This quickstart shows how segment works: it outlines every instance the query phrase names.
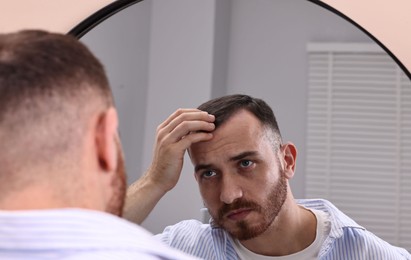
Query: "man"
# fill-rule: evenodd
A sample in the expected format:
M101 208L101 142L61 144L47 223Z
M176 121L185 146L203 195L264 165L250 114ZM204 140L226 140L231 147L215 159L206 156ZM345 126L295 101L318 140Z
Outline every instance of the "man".
M102 66L86 47L70 36L37 31L22 31L22 32L0 35L0 246L0 259L192 259L153 239L147 231L118 217L122 212L126 187L124 165L117 129L118 120L108 82Z
M296 147L291 143L283 143L277 123L271 108L262 100L243 95L231 95L212 100L203 104L196 110L179 110L158 127L154 160L148 172L128 189L127 217L137 222L141 221L163 195L177 184L182 165L184 152L187 149L195 169L195 175L204 203L213 219L209 226L194 220L183 221L173 226L167 227L162 234L156 235L159 239L171 246L205 259L411 259L410 255L406 250L395 247L381 240L346 216L329 202L322 200L294 200L288 181L293 177L297 154ZM139 202L144 196L146 204ZM138 202L139 207L134 206Z

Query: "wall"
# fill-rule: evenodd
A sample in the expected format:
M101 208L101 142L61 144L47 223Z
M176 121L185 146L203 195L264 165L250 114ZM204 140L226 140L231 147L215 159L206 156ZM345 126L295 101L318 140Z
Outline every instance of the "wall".
M296 174L291 183L295 197L304 197L305 144L306 126L307 64L306 43L311 42L367 42L371 40L352 25L329 11L307 1L277 1L261 0L257 1L237 0L232 2L231 22L227 82L227 93L247 93L264 99L272 106L276 114L284 140L293 142L297 146L299 153Z
M85 1L81 0L40 0L2 0L0 3L0 32L10 32L28 28L33 29L44 29L55 32L66 33L79 23L98 10L111 3L115 0L89 0Z
M120 129L125 149L126 161L130 182L138 178L149 167L156 126L178 107L194 107L210 98L230 93L245 93L264 98L275 109L284 139L294 142L300 150L296 175L291 184L296 197L304 197L305 138L306 126L305 117L307 76L306 43L314 41L341 41L368 42L368 38L344 20L324 9L307 1L235 0L212 0L199 2L190 0L150 1L146 0L115 16L88 34L83 38L106 64L120 111ZM163 198L143 225L153 232L160 232L165 226L187 218L200 218L201 199L198 193L191 164L187 158L179 185Z
M148 71L148 66L150 31L151 3L148 1L144 1L128 8L107 20L89 32L81 39L102 62L104 64L113 92L117 108L119 113L120 131L120 136L123 141L123 146L129 183L140 177L144 145L145 119L147 111Z
M357 23L379 40L383 45L389 49L408 70L410 73L411 69L411 53L409 50L409 46L411 46L411 34L407 33L411 25L411 17L408 12L411 8L411 2L407 0L375 1L371 0L353 1L327 0L322 0L325 4L329 5L344 14Z

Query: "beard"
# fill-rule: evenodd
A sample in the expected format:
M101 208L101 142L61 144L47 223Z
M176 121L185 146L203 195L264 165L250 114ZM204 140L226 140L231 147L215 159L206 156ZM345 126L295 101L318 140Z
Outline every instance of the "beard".
M121 148L119 141L117 141L117 168L112 180L111 184L113 191L113 193L106 208L106 212L116 215L121 217L123 213L123 209L125 200L126 188L126 177L124 157Z
M239 199L230 204L224 204L218 211L217 216L211 215L216 224L226 230L233 237L240 240L248 240L257 237L266 231L274 221L281 210L287 196L287 181L282 170L280 168L280 177L278 181L261 205L255 202L244 199ZM240 209L243 208L247 208L261 215L261 219L256 223L251 223L244 220L239 221L234 224L234 227L225 223L225 218L226 214L233 210Z

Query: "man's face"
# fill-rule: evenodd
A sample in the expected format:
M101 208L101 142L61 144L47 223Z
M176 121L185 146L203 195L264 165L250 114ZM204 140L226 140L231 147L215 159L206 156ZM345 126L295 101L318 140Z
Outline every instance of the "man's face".
M125 199L126 189L126 180L125 163L120 143L118 140L117 145L117 167L115 176L113 177L112 184L113 194L111 198L107 207L106 212L119 216L122 216Z
M243 240L251 239L263 233L269 228L280 211L287 196L288 183L279 160L278 152L273 150L273 146L266 134L272 134L264 128L256 117L247 111L243 110L234 115L226 122L213 132L214 138L207 142L195 143L190 149L191 159L195 168L195 174L204 202L216 224L223 228L236 238Z

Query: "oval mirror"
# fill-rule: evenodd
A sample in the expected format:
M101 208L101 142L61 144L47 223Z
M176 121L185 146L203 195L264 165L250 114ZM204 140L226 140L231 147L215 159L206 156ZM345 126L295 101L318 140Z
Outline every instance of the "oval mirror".
M296 198L321 197L329 199L355 220L392 244L411 249L411 93L409 74L366 33L345 19L310 1L265 0L209 1L191 1L187 0L147 1L117 1L117 13L112 16L108 9L88 21L92 28L85 23L71 32L79 37L104 63L113 89L120 116L120 130L126 157L129 182L136 180L149 165L156 126L179 107L194 107L211 98L232 93L243 93L262 98L272 106L276 114L284 139L294 142L299 150L296 173L291 185ZM161 232L165 226L187 218L201 218L200 209L202 205L190 162L187 157L180 183L163 198L142 226L153 232Z

